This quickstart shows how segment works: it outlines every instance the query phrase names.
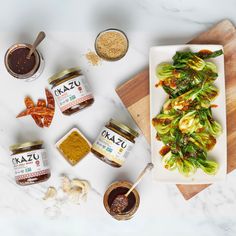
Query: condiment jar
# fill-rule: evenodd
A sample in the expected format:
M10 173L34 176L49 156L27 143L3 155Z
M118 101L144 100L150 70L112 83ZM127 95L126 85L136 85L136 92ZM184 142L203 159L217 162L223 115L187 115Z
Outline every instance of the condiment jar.
M78 67L67 69L62 71L49 78L49 83L52 87L51 88L58 105L62 113L66 115L71 115L93 104L94 100L90 87L85 76L81 72L80 68Z
M49 179L51 175L45 149L43 147L43 142L41 141L35 141L33 142L27 142L19 144L16 144L10 147L10 149L12 153L11 157L15 172L15 177L16 183L23 186L33 184L39 183L45 181Z
M112 119L111 119L109 123L103 128L99 135L97 139L92 146L91 152L95 154L98 158L110 165L114 167L121 167L131 150L135 143L135 138L139 136L139 133L125 125L119 122Z
M114 200L118 195L122 195L127 193L128 191L132 186L133 185L129 182L125 181L119 181L111 184L106 191L104 195L103 200L104 206L106 210L111 216L117 220L128 220L132 218L136 212L139 206L140 202L140 198L138 193L136 189L135 189L129 194L128 199L128 205L124 210L123 212L118 214L114 214L111 210L111 206Z
M32 46L29 44L25 44L21 43L23 44L15 44L8 49L5 55L4 62L5 62L5 66L9 74L18 79L21 79L28 82L34 80L40 76L43 70L44 66L44 60L41 54L38 50L35 50L34 52L29 59L26 58Z

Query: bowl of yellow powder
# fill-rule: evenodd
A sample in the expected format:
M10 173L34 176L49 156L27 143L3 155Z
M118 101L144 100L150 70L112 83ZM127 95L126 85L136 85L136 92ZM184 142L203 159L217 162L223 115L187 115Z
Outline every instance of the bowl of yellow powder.
M105 60L110 61L115 61L119 60L125 56L128 50L129 44L129 43L128 39L126 35L123 31L116 29L108 29L99 33L95 41L95 49L98 56Z
M90 143L81 132L77 128L73 128L56 143L56 147L62 156L73 166L83 159L90 151L91 147Z

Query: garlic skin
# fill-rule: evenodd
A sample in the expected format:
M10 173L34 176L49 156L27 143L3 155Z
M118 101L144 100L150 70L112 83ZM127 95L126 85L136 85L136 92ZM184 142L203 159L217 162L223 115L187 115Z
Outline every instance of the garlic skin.
M68 202L79 205L82 201L86 201L88 193L91 188L89 182L85 180L75 179L70 180L67 176L63 175L61 179L61 186L60 186L57 191L56 188L51 186L47 190L43 199L45 200L54 198L55 199L57 203L64 204Z
M51 186L49 187L48 187L47 191L44 196L43 199L44 200L46 200L51 199L56 197L57 193L57 191L55 187Z

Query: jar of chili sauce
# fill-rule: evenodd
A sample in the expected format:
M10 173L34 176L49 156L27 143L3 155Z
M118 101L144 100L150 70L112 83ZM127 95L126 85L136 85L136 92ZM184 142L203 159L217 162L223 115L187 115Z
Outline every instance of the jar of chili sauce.
M86 78L78 67L67 69L62 71L49 78L49 83L52 87L51 88L58 105L62 113L66 115L71 115L93 104L94 102L94 98L91 91L90 87Z
M29 53L32 46L33 45L22 43L20 44L15 44L8 49L5 55L5 60L4 58L5 66L9 74L18 79L20 79L28 82L34 80L40 76L43 71L44 65L44 60L40 52L36 49L29 59L27 57Z
M140 197L138 191L134 188L128 197L128 204L126 208L125 208L123 212L114 214L112 211L111 207L113 202L118 195L123 195L127 193L132 186L133 184L127 181L118 181L113 183L108 187L108 188L105 193L103 199L104 206L106 210L111 216L117 220L128 220L132 218L135 214L139 207L140 201Z
M100 133L97 139L92 146L91 152L95 154L96 158L97 157L108 164L114 167L121 167L125 160L128 156L135 143L135 138L139 136L139 133L125 125L115 120L111 119L108 124L105 125L105 126Z
M35 141L33 142L28 142L17 144L11 146L10 149L12 153L11 157L15 172L15 179L17 184L24 186L38 183L43 182L49 179L51 175L45 149L43 147L43 142L41 141Z

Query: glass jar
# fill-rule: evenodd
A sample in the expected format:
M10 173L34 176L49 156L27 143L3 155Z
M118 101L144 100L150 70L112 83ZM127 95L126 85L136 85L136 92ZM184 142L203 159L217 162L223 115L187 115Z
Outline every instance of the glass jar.
M114 167L121 167L131 150L135 143L135 138L139 136L139 133L125 125L119 122L112 119L111 119L109 123L103 128L99 135L97 139L92 146L91 152L95 154L98 158L110 165Z
M56 74L49 79L49 83L52 87L51 88L58 105L62 113L66 115L71 115L93 104L94 100L90 87L85 76L82 74L80 69L78 67L72 68L64 70Z
M6 53L4 58L5 66L9 74L18 79L21 79L28 82L34 80L40 76L43 70L44 66L44 60L42 56L37 49L31 56L29 60L26 58L29 52L32 45L28 44L15 44L9 48Z
M128 220L132 218L136 212L139 206L140 202L140 198L138 193L136 189L133 189L131 193L129 194L128 199L128 205L124 210L123 212L118 214L119 213L115 214L111 211L111 206L114 200L118 195L122 195L127 193L132 186L133 185L129 182L125 181L119 181L112 183L108 188L105 193L103 199L104 206L106 210L111 216L117 220Z
M12 153L11 157L15 172L15 177L16 183L23 186L43 182L49 179L51 175L45 149L43 147L43 142L41 141L35 141L33 142L25 142L27 143L16 144L10 147L10 149Z

